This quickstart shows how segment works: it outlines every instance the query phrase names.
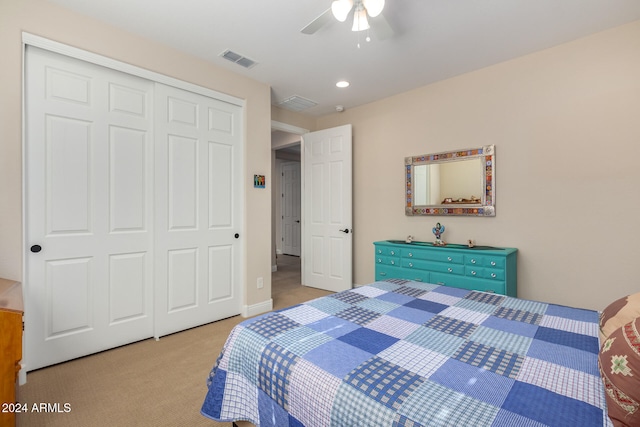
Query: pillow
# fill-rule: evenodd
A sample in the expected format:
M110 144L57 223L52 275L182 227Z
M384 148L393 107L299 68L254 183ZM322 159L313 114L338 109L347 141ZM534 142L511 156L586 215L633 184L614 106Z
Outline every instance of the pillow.
M640 317L640 292L619 299L608 305L603 311L600 316L600 343L602 344L612 332L635 319L636 317Z
M640 318L637 318L612 332L603 344L599 354L598 361L600 372L605 388L608 414L615 427L621 427L640 426Z

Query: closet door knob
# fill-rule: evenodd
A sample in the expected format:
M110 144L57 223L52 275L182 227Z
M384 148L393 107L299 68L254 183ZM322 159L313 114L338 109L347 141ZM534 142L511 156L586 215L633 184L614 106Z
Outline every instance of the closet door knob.
M237 240L238 239L240 235L238 234L240 233L235 233L234 236Z
M43 248L39 245L34 245L30 247L30 251L33 253L39 253L42 249Z

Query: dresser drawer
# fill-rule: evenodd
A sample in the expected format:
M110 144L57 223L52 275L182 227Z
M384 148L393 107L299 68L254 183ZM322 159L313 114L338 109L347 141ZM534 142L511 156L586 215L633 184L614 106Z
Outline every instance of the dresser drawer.
M377 246L376 249L376 256L380 255L385 256L394 256L399 257L401 252L401 249L393 247L385 246Z
M466 265L465 268L465 275L467 276L486 279L504 281L505 279L505 271L502 269L486 268L471 266Z
M383 265L400 266L401 262L399 257L394 257L390 256L378 255L380 256L376 256L376 264L379 265Z
M432 283L448 286L452 286L472 290L502 294L506 294L505 281L496 281L472 278L466 276L444 275L446 274L433 273L431 276Z
M403 258L401 264L403 268L410 269L422 270L434 272L465 276L465 266L460 264L447 264L443 263L426 261L416 260L410 260Z
M375 271L375 281L381 281L389 279L399 278L403 278L402 275L402 269L390 265L386 265L378 264Z
M487 267L498 268L505 269L505 258L503 257L488 256L482 255L464 255L464 261L465 265L471 265Z
M412 280L417 282L430 283L431 281L431 273L428 271L408 269L401 269L400 278L408 280Z
M460 264L464 264L464 257L462 254L441 250L402 249L402 257L411 259L433 261L438 262Z

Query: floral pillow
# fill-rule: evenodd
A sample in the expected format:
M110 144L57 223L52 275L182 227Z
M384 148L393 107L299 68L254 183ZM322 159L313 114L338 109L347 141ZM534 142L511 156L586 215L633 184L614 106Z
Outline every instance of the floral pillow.
M600 316L600 342L603 343L610 334L615 330L630 322L640 316L640 292L619 299L608 305L603 311Z
M615 427L640 426L640 317L613 331L603 344L599 354L599 368L605 386L608 414Z

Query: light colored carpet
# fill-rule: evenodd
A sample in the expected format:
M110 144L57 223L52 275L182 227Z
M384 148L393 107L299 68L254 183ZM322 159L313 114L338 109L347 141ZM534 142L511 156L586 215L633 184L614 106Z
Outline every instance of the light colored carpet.
M199 411L206 392L206 379L231 329L244 319L238 316L164 337L157 341L150 339L28 373L26 384L18 388L18 401L27 404L30 409L34 403L59 404L63 411L63 404L69 404L70 412L64 413L30 412L17 415L17 425L21 427L56 426L70 427L75 426L183 426L187 427L210 426L230 426L230 423L217 423L202 416ZM278 256L278 271L272 276L272 295L275 310L329 294L329 292L301 286L299 258L287 256Z

